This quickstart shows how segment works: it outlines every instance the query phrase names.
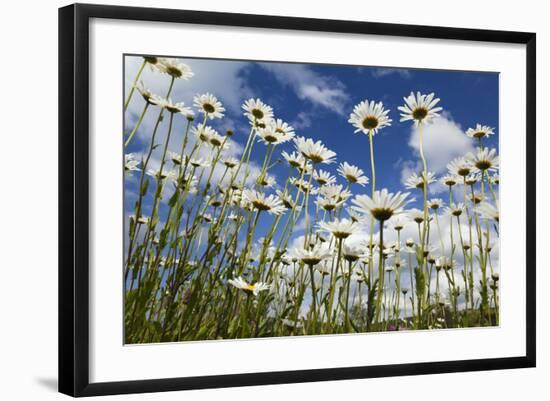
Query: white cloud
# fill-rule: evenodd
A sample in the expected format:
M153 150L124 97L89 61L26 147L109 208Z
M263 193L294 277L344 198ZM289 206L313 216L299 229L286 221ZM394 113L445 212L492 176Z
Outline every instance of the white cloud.
M400 68L377 68L373 70L372 71L372 76L376 78L379 78L394 74L398 75L402 78L406 79L410 79L412 76L411 72L409 70Z
M301 129L310 127L312 124L312 118L310 113L307 113L302 111L298 113L296 117L291 124L295 129Z
M348 97L345 91L345 85L337 79L332 77L319 74L314 71L305 65L293 64L260 63L257 65L274 74L276 78L281 84L290 86L294 91L299 99L303 100L307 100L314 104L328 109L340 115L345 115Z
M439 177L446 172L446 166L454 158L465 155L466 153L474 151L474 144L471 138L467 137L459 124L453 120L451 116L447 113L438 118L431 124L422 126L423 140L423 149L429 171L434 172ZM411 133L408 144L414 151L417 157L415 160L406 160L401 162L401 176L402 182L413 172L418 173L422 168L420 157L419 128L412 126ZM439 193L445 191L447 187L433 183L430 188L430 193Z

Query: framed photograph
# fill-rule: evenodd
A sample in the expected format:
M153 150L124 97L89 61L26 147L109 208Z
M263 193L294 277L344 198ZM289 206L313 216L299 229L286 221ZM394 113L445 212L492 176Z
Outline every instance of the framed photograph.
M529 33L207 12L77 4L59 9L59 391L74 396L84 396L531 367L535 366L535 33Z

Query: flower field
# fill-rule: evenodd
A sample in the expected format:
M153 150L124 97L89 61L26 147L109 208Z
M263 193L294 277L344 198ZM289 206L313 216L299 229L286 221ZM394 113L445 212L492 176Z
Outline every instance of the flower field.
M445 111L445 99L403 88L403 104L394 110L385 107L382 101L366 99L348 110L347 131L336 134L363 147L363 165L348 163L345 154L338 154L312 134L311 138L281 119L272 107L257 97L242 98L240 132L226 116L226 105L212 93L192 93L192 105L172 98L175 87L194 80L194 70L177 58L143 57L125 96L124 179L135 187L125 224L124 301L126 344L203 340L479 327L499 325L499 283L498 254L499 212L499 158L496 148L486 145L496 129L478 123L462 133L473 145L474 150L448 161L445 175L433 173L424 151L424 133ZM398 125L407 125L417 133L418 169L408 176L399 191L394 189L399 177L390 185L377 178L378 137ZM146 69L164 83L165 93L152 93L142 76ZM435 198L429 189L437 184L444 189ZM140 110L136 118L130 118L129 105ZM142 124L148 117L154 124Z

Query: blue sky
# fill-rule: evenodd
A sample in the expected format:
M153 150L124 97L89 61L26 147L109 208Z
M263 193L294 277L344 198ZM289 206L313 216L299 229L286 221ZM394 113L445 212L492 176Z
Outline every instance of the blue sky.
M397 107L404 103L403 97L414 91L425 93L435 92L444 110L440 119L425 129L425 151L428 162L428 169L440 177L445 173L445 166L452 159L474 149L475 143L463 133L466 129L478 123L495 127L496 134L486 144L498 148L498 73L452 71L334 65L233 61L209 59L190 59L181 57L180 61L189 65L195 74L189 81L177 80L172 98L191 106L193 96L198 93L210 92L217 96L227 109L225 119L211 121L211 125L222 133L229 128L235 131L231 153L237 156L247 137L249 127L240 107L243 101L251 97L259 98L274 108L275 115L294 126L298 135L320 140L330 149L337 153L337 163L321 166L335 175L338 163L346 161L362 168L367 176L371 176L367 135L356 133L347 121L354 105L365 99L382 101L393 121L391 127L384 128L374 139L377 182L377 189L387 188L391 191L404 191L403 181L410 173L420 171L419 159L414 130L410 122L400 123ZM135 138L126 151L139 154L146 151L157 111L147 114ZM143 83L155 93L163 96L170 81L167 76L146 68L142 76ZM132 129L143 105L140 95L134 97L125 116L126 133ZM126 94L142 61L141 57L127 56L125 60L125 79ZM126 179L125 204L127 214L131 213L135 200L136 180L136 176ZM175 119L174 133L170 143L170 149L177 151L181 145L185 120L181 117ZM283 162L270 171L277 179L279 185L283 185L288 171ZM252 155L253 163L262 163L266 146L257 142ZM433 185L430 196L445 197L444 188ZM278 146L273 161L282 150L292 151L294 145L290 142ZM354 194L371 192L368 187L353 187ZM160 147L153 154L152 166L158 163ZM159 133L159 142L163 141L166 129L161 126ZM339 176L339 183L346 184Z

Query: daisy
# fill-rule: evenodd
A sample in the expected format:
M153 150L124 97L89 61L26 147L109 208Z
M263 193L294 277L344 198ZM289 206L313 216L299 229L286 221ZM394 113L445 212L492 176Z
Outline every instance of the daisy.
M294 137L294 133L290 134L286 134L280 131L277 131L276 127L272 124L268 124L265 128L257 130L258 135L264 143L269 144L277 145L286 142L290 140Z
M271 120L271 125L274 126L275 131L284 135L294 137L295 135L294 128L282 120L281 119Z
M441 256L437 258L435 263L436 267L440 269L442 268L445 270L449 270L456 266L456 261L446 256Z
M499 157L496 153L496 149L490 149L486 147L473 154L469 154L468 157L470 161L478 170L483 171L496 171L499 166Z
M411 189L424 189L424 180L422 176L415 173L414 173L406 180L405 185L405 187ZM427 172L427 176L426 185L428 185L434 182L435 181L435 177L434 173L430 172Z
M323 170L315 170L313 173L313 178L320 186L325 185L330 185L335 183L336 182L336 178L330 174L330 173Z
M248 117L252 121L260 121L271 120L273 117L273 111L272 107L262 102L259 98L255 99L252 98L245 101L242 107L245 111L244 115Z
M257 183L262 186L268 188L273 188L276 184L276 179L272 176L266 173L257 177Z
M339 207L345 203L345 201L338 201L337 199L333 198L326 198L321 196L316 199L315 204L320 208L329 212L334 210Z
M497 186L500 182L499 174L497 173L496 173L489 177L488 178L489 182L492 184L497 184Z
M289 164L292 167L298 168L304 165L305 161L305 159L301 154L294 152L291 153L293 154L289 154L285 151L284 150L281 154L283 157Z
M358 224L346 218L342 219L336 219L330 222L320 222L318 225L321 230L332 234L335 238L340 239L344 239L348 237L355 232L357 232L359 228Z
M157 169L156 169L151 168L146 171L146 174L150 176L158 179L163 180L171 176L173 173L169 171L165 170L161 171Z
M442 199L438 198L435 198L428 201L428 207L434 210L437 210L443 207L444 206L444 202Z
M417 223L417 224L421 224L424 220L424 211L417 209L410 209L407 213L409 219Z
M439 112L443 109L440 107L435 107L441 99L437 98L434 99L434 93L427 95L417 92L416 95L412 92L408 97L404 98L406 104L397 108L402 112L400 122L411 120L415 121L414 122L416 126L423 122L430 123L434 118L439 116Z
M382 191L375 191L373 198L372 198L367 195L358 195L351 201L355 206L351 207L356 211L364 213L369 213L376 219L382 222L390 219L393 215L401 213L403 208L409 201L405 200L410 193L403 193L399 192L395 194L389 193L387 189L383 189Z
M225 109L222 104L215 96L209 93L204 93L206 94L195 95L193 101L193 102L201 114L202 113L210 119L221 118L225 115L223 113Z
M196 139L204 143L210 143L211 138L217 135L219 135L216 130L215 130L211 127L200 124L196 126L194 126L191 130L192 134L194 135Z
M342 252L342 254L345 260L349 262L354 262L365 256L365 253L363 248L358 244L349 244L345 242L344 241Z
M453 160L447 164L447 168L450 174L456 176L464 177L468 175L472 171L473 167L470 161L466 158L462 157L458 157Z
M131 153L124 155L125 162L124 165L124 171L127 176L131 175L133 171L140 171L139 164L140 166L140 161L135 159L135 154Z
M232 169L238 166L239 162L240 162L238 159L234 158L227 158L223 160L223 163L227 168Z
M308 192L311 194L315 194L319 191L317 189L313 187L313 185L306 180L302 179L298 179L294 177L290 178L290 183L303 192L307 193Z
M199 159L190 159L189 162L190 165L196 168L206 168L210 166L210 163L206 160L202 158L197 158Z
M178 153L170 151L168 151L167 154L169 159L176 165L181 165L183 162L183 160L182 156ZM186 157L185 159L187 160L188 158Z
M369 135L370 131L374 136L378 131L378 130L391 125L392 120L387 115L390 110L385 110L382 102L375 103L374 101L365 100L355 106L352 113L350 115L348 122L357 128L354 132L362 132Z
M143 98L148 104L153 105L158 105L162 102L162 98L161 97L157 95L152 93L148 88L146 88L142 81L140 81L137 87L138 92L142 95Z
M315 246L310 249L305 249L301 247L297 247L293 249L292 254L297 257L300 261L309 266L315 266L323 260L332 256L332 251L324 247L319 246Z
M479 139L480 140L494 134L494 128L477 123L475 128L470 128L466 131L466 135L471 138Z
M445 209L446 213L453 215L451 216L459 217L464 211L464 205L463 203L459 203L452 206L453 207L448 207Z
M336 155L336 153L328 149L324 146L320 140L315 142L311 139L307 139L303 137L298 137L294 139L296 150L300 153L306 158L310 160L315 164L322 163L328 164L334 162L334 158Z
M481 180L481 176L479 174L473 173L463 178L463 182L467 185L474 185L480 181Z
M293 208L294 204L294 202L292 198L288 192L286 190L284 191L277 190L276 193L279 197L283 205L288 209L289 209Z
M267 283L258 282L254 284L250 284L245 281L241 276L233 279L229 279L228 282L235 287L244 291L248 294L252 294L257 297L261 291L265 291L270 289L272 285L265 284Z
M395 231L400 231L408 224L409 220L402 216L395 216L390 220L390 224Z
M230 144L226 143L226 138L217 132L213 130L213 131L210 136L209 141L210 145L214 147L218 147L224 149L228 149L229 145Z
M186 105L182 102L175 103L170 99L162 99L160 103L159 102L159 106L163 108L167 111L173 114L177 113L183 115L187 118L189 116L193 116L194 112L189 108L185 106Z
M279 215L283 214L286 209L282 202L279 198L274 195L270 195L268 196L255 190L245 189L242 195L244 199L251 203L254 207L260 211L266 211L271 214L275 215Z
M155 65L158 70L171 76L176 79L180 78L186 80L194 76L194 74L189 66L185 64L179 62L178 59L170 58L159 58L157 63Z
M331 184L321 187L319 190L319 194L327 198L333 199L337 201L344 201L350 198L352 194L349 190L343 189L342 185Z
M494 220L499 223L499 201L497 201L495 205L492 204L488 202L482 202L477 205L476 210L481 216L482 217L488 220Z
M459 182L461 181L457 176L450 174L448 174L441 178L441 182L445 185L451 187L455 185Z
M369 179L363 175L363 170L355 166L351 165L346 162L339 164L338 173L343 177L350 183L356 183L362 186L369 183Z
M137 218L137 220L136 221L135 215L130 215L129 218L130 220L134 221L138 224L148 224L150 220L149 219L148 217L142 215Z

